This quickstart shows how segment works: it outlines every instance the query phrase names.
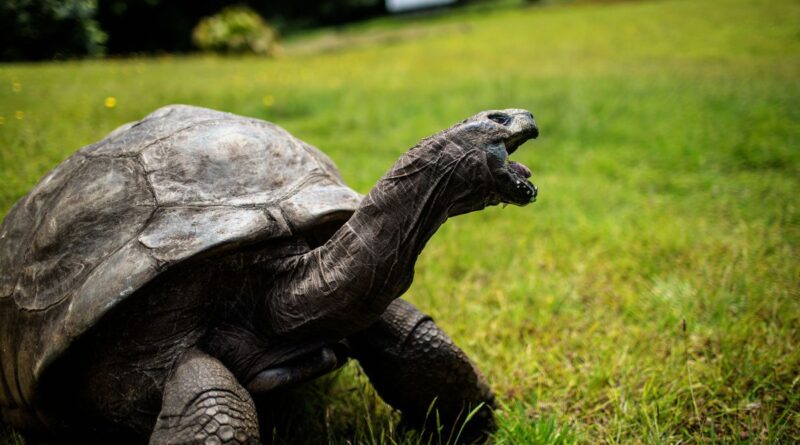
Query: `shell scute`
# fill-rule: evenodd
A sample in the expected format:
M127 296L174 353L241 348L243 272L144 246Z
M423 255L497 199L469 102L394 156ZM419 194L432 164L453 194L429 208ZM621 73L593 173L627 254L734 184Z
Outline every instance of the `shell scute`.
M102 158L81 165L70 177L61 188L57 201L51 207L37 211L45 215L32 234L19 271L20 275L15 300L21 308L32 310L42 310L69 296L81 284L93 267L110 253L135 236L154 208L155 202L145 183L144 171L141 165L134 160L126 158Z
M280 228L272 216L260 208L220 207L183 207L159 209L145 230L139 237L139 241L149 249L155 259L165 262L178 261L197 252L209 251L221 243L236 239L238 243L254 242L262 235L274 236ZM291 235L287 232L283 235Z
M142 158L160 205L255 205L275 202L310 174L317 173L328 175L310 154L295 149L290 142L293 138L284 131L274 126L245 122L232 125L217 121L207 121L197 125L192 132L180 132L143 150Z

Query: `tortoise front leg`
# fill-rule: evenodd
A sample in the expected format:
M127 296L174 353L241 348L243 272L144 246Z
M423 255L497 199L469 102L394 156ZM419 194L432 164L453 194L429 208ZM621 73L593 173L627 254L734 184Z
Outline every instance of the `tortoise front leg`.
M495 429L493 416L494 396L480 372L472 362L431 319L408 302L397 299L387 309L378 321L365 330L349 338L353 351L353 355L359 362L380 396L388 403L402 412L404 420L412 426L430 431L436 426L437 410L441 424L445 429L442 434L457 433L471 410L483 404L476 414L465 426L460 440L471 442L483 439ZM435 399L434 411L428 412Z
M250 395L237 381L231 372L218 360L197 349L187 352L166 384L161 411L150 439L150 445L175 444L259 444L259 431L256 411Z

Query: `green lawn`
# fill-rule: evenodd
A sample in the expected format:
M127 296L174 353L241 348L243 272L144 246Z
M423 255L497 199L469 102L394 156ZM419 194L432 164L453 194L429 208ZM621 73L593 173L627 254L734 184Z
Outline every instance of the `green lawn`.
M541 192L539 202L526 208L495 208L451 220L431 241L422 256L408 298L433 316L482 367L503 404L495 443L798 443L800 439L800 4L796 0L667 0L466 11L452 15L403 21L387 18L332 37L323 33L287 44L284 56L275 60L252 58L172 57L0 66L0 215L47 171L79 147L100 139L115 127L171 102L200 105L274 121L330 154L354 189L365 193L400 153L422 138L482 109L520 107L533 110L543 134L513 157L532 167ZM396 416L371 391L354 364L335 378L312 387L288 437L313 443L415 443L419 438L394 432ZM316 45L329 38L359 43L351 45ZM113 109L103 106L107 96L117 99Z

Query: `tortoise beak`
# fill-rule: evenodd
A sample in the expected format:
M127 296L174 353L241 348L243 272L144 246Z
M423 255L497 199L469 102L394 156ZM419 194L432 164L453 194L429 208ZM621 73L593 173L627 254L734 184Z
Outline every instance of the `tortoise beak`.
M535 201L538 195L538 189L529 179L532 175L531 170L526 166L518 162L507 160L499 176L499 192L501 202L523 206ZM512 118L508 125L510 136L503 142L508 155L512 154L524 143L539 136L539 129L532 114L528 110L512 109L503 112Z
M524 110L507 110L506 112L512 116L513 120L509 127L511 134L507 139L505 143L506 149L509 155L515 152L519 146L531 139L536 139L539 135L539 129L531 112Z

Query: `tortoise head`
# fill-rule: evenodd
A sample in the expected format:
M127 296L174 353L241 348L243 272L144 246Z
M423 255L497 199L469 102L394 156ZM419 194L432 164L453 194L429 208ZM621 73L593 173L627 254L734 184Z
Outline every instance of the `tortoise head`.
M444 134L455 142L451 148L461 151L466 155L471 154L470 161L481 163L489 174L474 178L473 180L487 182L485 190L488 196L484 196L485 204L490 205L506 203L522 206L535 201L539 190L529 180L531 172L526 166L508 159L526 140L537 138L539 131L533 116L529 111L523 109L485 110L448 129Z

